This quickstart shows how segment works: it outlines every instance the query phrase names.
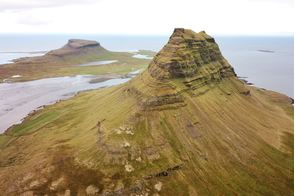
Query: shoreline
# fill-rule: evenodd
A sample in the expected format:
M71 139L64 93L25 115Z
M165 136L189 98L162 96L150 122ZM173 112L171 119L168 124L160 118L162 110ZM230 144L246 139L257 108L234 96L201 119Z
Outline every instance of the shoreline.
M64 78L73 80L77 78L77 85L82 85L81 89L66 89L67 87L61 87L61 89L59 93L48 91L48 93L41 91L37 93L42 94L47 95L38 97L38 94L34 95L33 98L27 97L22 97L18 98L14 96L9 99L2 98L2 100L7 102L2 103L2 112L0 109L0 118L7 123L1 126L0 134L5 134L10 129L14 126L22 123L25 119L48 106L53 105L61 101L70 99L83 92L91 91L114 86L119 85L128 81L138 74L108 74L110 75L90 76L88 75L71 77L59 77L43 79L25 82L3 83L9 85L21 85L21 84L38 82L42 84L42 80L51 80L64 79ZM4 108L8 103L11 108ZM75 86L76 84L72 80L71 85ZM16 99L16 103L10 103ZM31 94L29 93L19 93L22 94ZM26 90L26 87L20 86ZM46 90L46 84L44 88ZM44 103L39 105L38 103ZM72 86L68 87L72 88ZM5 90L1 89L5 92ZM48 96L49 98L45 97ZM0 99L1 102L1 96Z

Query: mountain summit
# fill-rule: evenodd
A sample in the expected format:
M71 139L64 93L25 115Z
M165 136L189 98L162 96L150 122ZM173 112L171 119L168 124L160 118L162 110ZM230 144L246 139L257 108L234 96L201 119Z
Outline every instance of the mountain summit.
M5 195L178 195L293 195L293 108L290 98L281 94L247 85L237 78L232 68L223 57L214 39L203 32L197 33L184 29L175 29L167 44L153 59L147 70L125 84L105 89L82 93L71 99L57 103L33 114L20 125L13 127L0 137L0 194Z
M154 106L172 107L185 104L185 101L182 96L187 93L193 96L201 95L216 87L225 87L223 91L229 94L233 91L236 91L241 94L250 95L250 88L238 79L237 78L233 68L222 55L214 39L208 35L203 31L196 33L191 30L180 28L176 28L170 38L168 42L153 59L148 68L143 74L130 83L133 89L138 93L142 92L143 93L139 96L142 101L142 105L150 109ZM225 82L229 84L220 86L219 85ZM142 80L138 83L136 82Z
M218 46L213 38L206 34L204 31L197 33L186 29L178 28L174 30L174 31L168 42L160 52L156 56L153 60L149 67L149 71L153 77L158 78L189 78L196 77L203 78L209 80L213 79L218 80L224 77L230 76L234 74L233 70L226 60L222 56Z

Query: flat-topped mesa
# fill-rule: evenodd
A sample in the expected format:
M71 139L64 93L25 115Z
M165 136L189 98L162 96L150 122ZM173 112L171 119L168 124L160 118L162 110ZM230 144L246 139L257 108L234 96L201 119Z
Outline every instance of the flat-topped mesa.
M79 48L88 47L92 47L101 46L99 45L101 44L96 41L89 40L75 39L71 39L67 41L69 42L63 47L74 48Z
M94 50L98 49L106 51L98 42L90 40L75 39L71 39L67 41L69 42L61 48L56 50L53 50L47 53L47 55L57 56L61 57L65 55L69 55L74 54L81 52L85 52L89 50Z
M206 80L214 79L218 80L228 76L234 76L235 74L232 67L230 65L224 58L221 53L218 46L215 41L212 37L208 35L203 31L196 33L191 30L180 28L176 28L170 38L168 42L162 49L155 57L151 63L148 68L149 72L153 77L158 79L181 78L185 78L189 80L193 78L206 78Z
M73 62L77 63L82 62L80 63L88 62L92 60L96 60L96 57L102 53L104 53L109 52L109 51L102 47L98 42L90 40L74 39L70 39L64 46L58 49L52 50L46 53L45 55L33 57L26 57L13 60L15 63L31 65L34 64L57 64L55 65L62 64L72 64Z

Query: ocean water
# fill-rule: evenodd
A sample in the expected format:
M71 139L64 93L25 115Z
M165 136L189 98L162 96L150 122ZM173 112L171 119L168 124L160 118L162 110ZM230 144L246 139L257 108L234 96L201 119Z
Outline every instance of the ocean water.
M144 59L152 59L154 58L147 55L137 54L136 54L132 56L135 58Z
M91 66L102 65L111 64L116 62L119 60L107 60L103 61L97 61L85 63L78 65L79 66Z
M256 86L280 92L294 98L294 52L293 37L248 37L244 38L236 37L225 37L219 38L219 36L216 40L219 44L221 50L226 59L227 59L234 68L236 72L239 76L248 77L245 79L252 83ZM263 52L257 50L267 50L271 52Z
M23 57L28 57L41 56L45 54L45 52L41 52L41 51L39 52L0 52L0 65L2 64L6 64L13 63L12 61L13 59L17 59Z
M280 92L292 97L294 97L294 50L294 37L264 37L246 36L242 37L232 36L214 36L224 56L234 68L237 74L244 77L256 86ZM31 52L46 51L58 48L66 44L67 40L72 38L89 39L95 40L101 43L101 45L107 49L114 51L135 51L141 49L159 51L169 39L169 36L130 36L86 35L38 35L0 34L0 62L11 60L7 56L8 53L18 52L18 57L27 56L27 53L35 54ZM271 52L264 52L266 51L273 51Z

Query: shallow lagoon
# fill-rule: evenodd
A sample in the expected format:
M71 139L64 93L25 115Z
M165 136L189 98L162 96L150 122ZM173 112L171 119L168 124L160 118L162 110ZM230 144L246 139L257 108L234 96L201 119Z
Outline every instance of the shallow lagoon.
M78 65L79 66L91 66L104 65L114 63L119 61L117 60L107 60L103 61L95 61L82 64Z
M154 58L147 55L137 54L136 54L132 56L134 57L132 58L146 59L152 59Z
M7 83L0 83L0 133L4 132L7 129L14 124L20 123L30 112L39 108L45 105L49 105L61 100L67 99L73 96L77 93L82 91L96 89L121 84L131 79L129 78L121 78L111 79L104 81L96 83L89 82L94 79L94 76L82 75L78 75L73 77L63 77L49 78L31 81L27 82Z

